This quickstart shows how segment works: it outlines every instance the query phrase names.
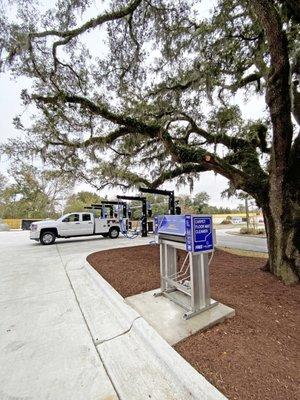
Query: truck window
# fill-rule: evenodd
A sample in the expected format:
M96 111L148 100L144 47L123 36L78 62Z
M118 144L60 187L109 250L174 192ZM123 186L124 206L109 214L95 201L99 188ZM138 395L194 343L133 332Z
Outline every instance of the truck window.
M82 214L82 221L91 221L91 214Z
M79 214L72 214L67 217L65 218L64 219L62 222L78 222L79 220Z

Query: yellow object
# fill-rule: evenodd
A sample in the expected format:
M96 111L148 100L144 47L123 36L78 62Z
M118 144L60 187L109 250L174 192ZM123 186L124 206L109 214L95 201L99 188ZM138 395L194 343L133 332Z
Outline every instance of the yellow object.
M239 217L246 218L246 213L228 213L226 214L212 214L212 216L218 218L222 218L226 219L227 216L234 217ZM249 212L249 215L250 217L257 216L259 215L255 212Z
M21 229L21 221L23 220L19 219L3 219L3 222L9 226L11 230L12 229Z

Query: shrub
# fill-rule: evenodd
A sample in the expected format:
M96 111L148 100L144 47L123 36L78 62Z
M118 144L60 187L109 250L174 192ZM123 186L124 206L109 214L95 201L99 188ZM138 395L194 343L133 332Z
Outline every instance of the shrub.
M226 219L222 221L221 224L231 224L231 220Z
M263 235L265 234L265 230L261 228L259 229L251 228L247 229L246 227L240 229L240 234L244 234L259 235Z

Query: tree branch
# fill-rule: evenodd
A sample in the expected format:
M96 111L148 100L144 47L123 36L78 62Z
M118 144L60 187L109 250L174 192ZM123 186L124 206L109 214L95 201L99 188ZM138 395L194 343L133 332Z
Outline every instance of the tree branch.
M262 77L262 76L259 72L255 72L246 76L238 81L232 84L233 85L225 86L225 88L226 88L235 90L240 89L246 86L250 83L255 82L257 82L258 90L260 90L260 81Z
M192 163L197 164L202 171L213 171L220 174L230 180L233 185L236 189L241 189L247 192L256 198L266 191L266 180L267 176L261 169L254 174L251 175L231 165L225 160L201 148L196 149L189 146L176 143L174 141L171 137L168 132L163 132L162 136L162 140L169 154L173 157L173 161L183 165Z
M169 171L165 171L151 183L148 187L155 188L159 187L161 185L166 181L173 179L184 174L200 172L206 171L205 170L202 165L191 163L187 163L182 165L181 165L172 170Z
M73 142L60 137L58 137L59 142L49 141L47 142L51 145L53 145L64 146L72 148L82 149L96 144L100 146L103 146L111 144L116 140L119 138L131 133L126 127L121 127L111 132L107 135L106 136L94 137L90 137L90 138L83 141L73 141Z
M139 133L154 138L159 134L160 129L159 125L151 124L147 124L134 118L126 116L122 114L118 114L111 111L103 104L99 103L95 103L88 99L84 97L75 95L69 95L62 92L57 95L49 96L41 96L34 93L31 97L34 101L41 102L45 104L50 104L57 105L59 102L75 104L78 104L87 109L94 115L98 115L118 125L122 125L130 129L132 133Z
M115 20L123 18L131 13L138 7L142 0L133 0L126 6L117 11L107 12L89 20L81 26L77 28L70 30L65 31L53 30L48 30L41 32L31 33L28 35L30 39L39 38L43 38L49 36L57 36L63 38L69 38L71 39L85 32L90 29L94 28L106 22Z
M212 144L216 143L220 143L224 145L228 148L234 150L234 151L238 149L244 148L245 146L249 146L249 142L241 138L233 137L229 136L224 133L220 134L212 134L208 132L202 128L198 126L192 117L185 113L181 113L183 114L185 120L189 122L191 126L190 132L196 133L206 139L208 143Z
M132 14L134 10L138 7L142 0L133 0L126 6L116 11L107 12L89 20L81 26L77 28L70 30L63 31L55 30L48 30L41 32L29 33L28 36L29 48L32 47L32 41L37 38L43 38L51 36L57 36L61 38L61 39L54 42L52 46L52 54L54 62L54 72L58 71L57 70L57 66L60 62L57 56L57 49L59 46L63 46L69 43L72 39L89 30L101 25L106 22L120 19ZM32 53L32 60L34 64L34 58ZM34 67L36 69L35 64Z

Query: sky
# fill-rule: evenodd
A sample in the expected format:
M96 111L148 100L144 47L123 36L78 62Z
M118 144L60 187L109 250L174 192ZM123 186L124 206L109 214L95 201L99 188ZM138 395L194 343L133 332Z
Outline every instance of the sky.
M12 123L14 117L22 112L24 118L29 117L29 110L24 110L20 97L21 90L25 88L30 89L30 81L26 78L22 77L17 80L13 80L7 73L0 75L0 143L5 141L10 138L14 138L21 135L21 132L15 129ZM234 208L241 202L233 197L229 199L221 197L221 193L227 188L229 182L225 178L212 172L200 173L200 178L195 181L194 188L192 195L202 191L208 192L210 199L210 205L220 206ZM263 100L259 97L254 96L246 106L241 98L237 100L242 110L244 117L253 119L260 115L264 107ZM184 187L176 188L175 182L169 182L160 187L169 190L175 190L175 195L191 194L188 186ZM112 190L105 189L98 193L102 196L112 197L120 193L120 189L117 188ZM9 166L7 161L0 159L0 172L5 172ZM83 184L76 185L76 192L83 190L94 190ZM208 5L212 2L204 1L207 7L206 13L208 9ZM130 191L126 194L136 194L136 191Z

